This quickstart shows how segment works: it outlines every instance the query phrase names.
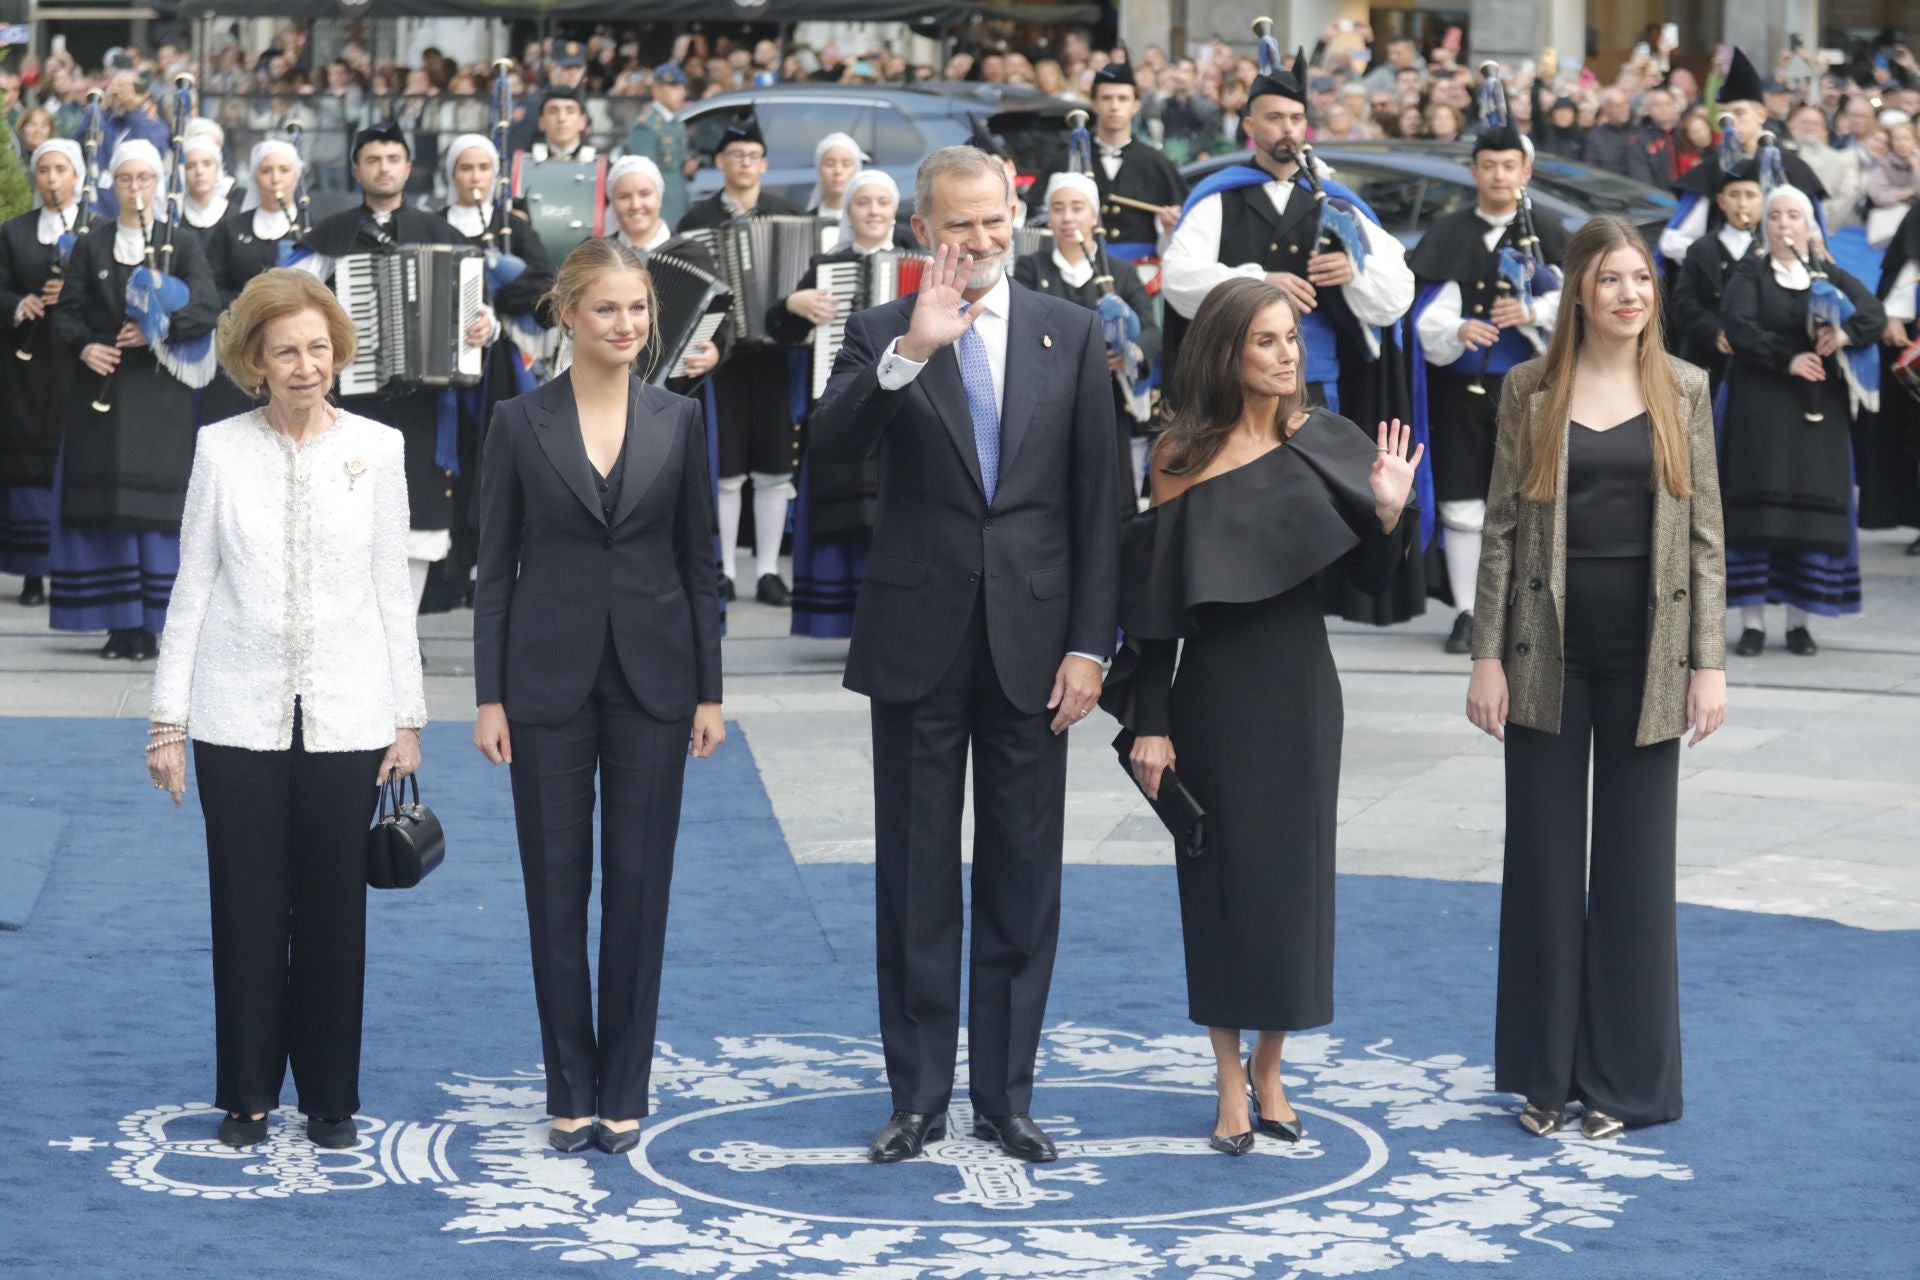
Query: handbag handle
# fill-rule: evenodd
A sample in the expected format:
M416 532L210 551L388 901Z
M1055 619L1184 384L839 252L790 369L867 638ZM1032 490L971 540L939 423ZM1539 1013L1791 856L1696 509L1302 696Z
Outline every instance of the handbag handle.
M408 784L412 783L412 803L417 806L420 802L417 773L401 778L390 778L384 785L380 807L376 817L377 822L396 820L405 802Z

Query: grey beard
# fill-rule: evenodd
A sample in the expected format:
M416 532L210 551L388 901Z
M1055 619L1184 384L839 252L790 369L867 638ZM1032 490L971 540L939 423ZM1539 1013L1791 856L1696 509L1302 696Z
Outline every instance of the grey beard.
M977 260L966 282L967 289L974 290L990 288L1006 274L1003 254L996 254L990 259Z

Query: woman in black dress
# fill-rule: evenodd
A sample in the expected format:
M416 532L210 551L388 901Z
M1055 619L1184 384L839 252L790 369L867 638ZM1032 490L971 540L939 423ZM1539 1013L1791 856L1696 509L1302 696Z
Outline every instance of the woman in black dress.
M634 1149L648 1105L668 904L686 758L707 758L723 739L718 598L711 549L712 512L705 426L696 403L635 378L634 364L655 355L652 281L632 251L607 238L591 238L564 260L547 304L573 338L574 361L565 375L496 408L487 436L478 509L480 536L475 605L476 746L493 763L509 763L524 880L554 1148L575 1153L594 1143L613 1155ZM597 1019L587 950L596 772L600 782L602 886Z
M1333 1017L1334 851L1343 716L1340 682L1329 648L1314 575L1340 562L1370 591L1386 586L1420 522L1408 502L1421 446L1407 456L1411 428L1381 422L1374 441L1350 420L1304 403L1304 350L1288 296L1263 281L1242 278L1214 287L1192 320L1174 375L1175 412L1153 455L1153 508L1131 522L1124 535L1121 624L1128 637L1102 702L1134 735L1131 768L1148 795L1156 797L1163 769L1173 766L1208 816L1205 851L1177 859L1191 1019L1207 1027L1217 1063L1218 1110L1211 1140L1215 1149L1238 1156L1253 1147L1252 1100L1261 1131L1291 1142L1305 1134L1281 1084L1280 1065L1286 1032L1324 1025ZM1240 1060L1243 1028L1260 1033L1247 1065Z
M1789 653L1810 657L1819 649L1808 628L1809 614L1831 617L1860 612L1862 600L1852 470L1850 423L1867 403L1851 363L1861 351L1872 361L1887 318L1885 308L1871 290L1828 259L1810 200L1791 186L1778 188L1765 199L1765 251L1744 260L1726 283L1721 321L1734 355L1726 375L1726 407L1720 444L1727 561L1727 608L1739 610L1742 630L1734 652L1756 657L1765 649L1765 605L1786 605L1785 640ZM1822 325L1815 337L1808 318L1817 288L1804 258L1850 300L1855 311L1843 326Z
M0 225L0 353L0 488L0 572L22 576L21 606L46 605L45 575L48 571L50 531L55 507L53 483L61 436L64 390L73 383L71 362L60 357L48 312L61 296L67 255L84 225L74 202L83 165L78 143L50 139L34 149L29 166L34 185L36 207Z
M248 192L237 207L230 207L219 225L206 234L207 260L224 307L230 307L251 280L266 270L285 265L302 231L294 225L296 196L303 166L297 150L289 141L267 140L255 145L250 156ZM257 402L237 388L222 370L202 392L199 416L203 423L217 422L252 411Z

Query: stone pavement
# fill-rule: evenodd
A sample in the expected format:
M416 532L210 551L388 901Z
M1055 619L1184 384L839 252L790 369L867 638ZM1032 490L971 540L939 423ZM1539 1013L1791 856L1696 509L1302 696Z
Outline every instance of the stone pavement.
M1909 533L1865 535L1866 613L1813 625L1823 651L1811 660L1787 655L1778 609L1769 618L1774 646L1757 659L1729 658L1730 712L1728 725L1701 747L1683 751L1678 882L1681 901L1833 920L1875 930L1920 928L1920 559L1902 555ZM1440 653L1443 619L1437 615L1379 631L1334 623L1334 651L1344 676L1346 714L1339 861L1342 872L1495 882L1500 876L1503 785L1499 746L1472 728L1462 713L1467 662ZM870 754L865 700L839 687L845 643L790 639L785 612L746 603L733 605L725 651L728 717L744 732L796 861L863 862L872 860ZM101 661L98 638L46 631L45 612L13 606L18 580L0 581L0 716L146 716L152 664ZM1162 831L1107 747L1116 726L1098 711L1077 729L1070 759L1066 858L1081 863L1153 863L1172 856ZM469 613L422 618L430 711L440 721L472 718Z

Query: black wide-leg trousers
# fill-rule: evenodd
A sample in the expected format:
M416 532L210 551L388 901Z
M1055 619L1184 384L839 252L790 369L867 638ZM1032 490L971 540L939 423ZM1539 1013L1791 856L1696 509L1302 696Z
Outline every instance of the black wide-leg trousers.
M1038 1043L1055 959L1059 921L1067 736L1050 732L1051 712L1025 713L1008 701L992 664L982 602L976 602L965 638L948 672L928 695L911 703L871 702L876 803L876 929L880 1024L894 1108L928 1115L946 1110L952 1090L958 1043L963 919L960 842L969 748L972 754L974 810L971 947L968 974L970 1095L976 1114L998 1117L1029 1111Z
M650 716L632 694L609 633L592 690L582 707L561 724L536 725L510 721L512 791L527 903L537 1005L551 1116L622 1120L646 1117L668 907L691 720L663 721ZM593 983L587 956L588 910L593 878L593 828L596 770L600 782L602 899L597 1035Z
M290 1060L302 1113L331 1118L357 1113L365 962L366 842L378 795L375 784L385 749L311 753L304 748L302 717L297 701L292 746L281 752L194 743L197 790L206 821L211 901L217 1068L216 1106L246 1115L276 1109Z
M1647 663L1648 565L1644 558L1567 560L1565 674L1561 729L1557 735L1509 724L1505 752L1507 823L1501 914L1495 1049L1496 1087L1551 1111L1576 1100L1637 1126L1677 1119L1683 1110L1674 895L1678 740L1635 747Z

